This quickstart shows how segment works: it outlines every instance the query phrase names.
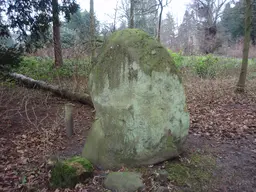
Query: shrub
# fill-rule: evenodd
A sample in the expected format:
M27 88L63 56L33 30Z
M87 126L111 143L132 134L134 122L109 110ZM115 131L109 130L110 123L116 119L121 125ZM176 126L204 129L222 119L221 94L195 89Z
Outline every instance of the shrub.
M87 77L89 74L91 67L89 60L85 59L78 60L74 59L64 60L63 64L64 65L59 68L55 69L54 66L54 60L49 58L49 59L38 57L30 57L27 56L23 57L20 63L20 67L15 71L17 72L38 80L52 80L57 77L63 77L67 78L72 77L73 74L77 72L77 75ZM76 70L77 67L77 71Z
M23 53L23 50L21 48L13 47L7 47L0 45L0 55L1 61L0 66L0 70L2 73L6 73L10 72L14 69L18 67L21 61L21 57Z
M211 55L206 55L208 56L202 56L198 57L194 65L194 68L196 73L199 77L204 78L208 77L213 78L216 76L216 63L218 62L218 58Z
M53 60L49 59L42 59L39 57L30 57L24 56L26 57L23 57L19 67L17 71L17 73L20 73L35 79L42 80L50 80L52 76L53 70Z
M169 49L167 49L167 50L171 56L174 60L176 67L180 69L182 67L184 59L180 51L179 53L173 52Z

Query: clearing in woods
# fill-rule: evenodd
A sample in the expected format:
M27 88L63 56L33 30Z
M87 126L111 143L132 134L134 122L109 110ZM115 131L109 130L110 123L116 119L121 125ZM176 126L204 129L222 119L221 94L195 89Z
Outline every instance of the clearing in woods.
M256 113L255 90L242 95L234 95L233 89L236 79L222 80L205 80L193 79L186 86L188 108L191 115L190 133L185 147L185 151L180 158L166 164L151 166L143 169L143 176L146 187L145 191L156 191L159 184L168 187L170 191L216 191L238 191L256 191L256 124L255 119ZM67 101L54 97L50 94L35 90L28 90L22 87L1 85L0 90L0 184L0 191L55 191L49 188L49 167L47 163L50 158L62 158L80 154L86 140L87 133L90 128L94 118L93 108L75 103L74 116L75 135L70 138L66 138L64 124L64 105ZM186 173L190 170L181 168L184 172L188 180L184 181L177 176L170 174L169 180L161 184L156 179L153 173L159 169L171 169L173 162L191 161L190 154L209 155L215 162L211 181L204 180L209 176L203 172L201 176L192 177ZM76 186L76 189L60 189L57 191L106 191L102 185L104 172L96 169L94 178ZM205 162L195 159L198 165ZM252 80L248 85L256 85ZM190 181L198 183L196 187Z

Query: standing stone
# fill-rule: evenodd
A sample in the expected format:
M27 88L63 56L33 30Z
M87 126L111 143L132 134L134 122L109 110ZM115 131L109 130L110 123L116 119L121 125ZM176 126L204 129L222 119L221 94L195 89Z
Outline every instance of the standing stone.
M115 168L119 168L123 166L134 166L155 164L169 159L179 155L188 132L189 126L189 115L187 111L184 88L173 60L164 47L154 39L144 32L137 29L127 29L113 33L104 45L101 53L90 75L89 82L90 93L96 110L96 118L88 137L82 155L96 165L106 169Z

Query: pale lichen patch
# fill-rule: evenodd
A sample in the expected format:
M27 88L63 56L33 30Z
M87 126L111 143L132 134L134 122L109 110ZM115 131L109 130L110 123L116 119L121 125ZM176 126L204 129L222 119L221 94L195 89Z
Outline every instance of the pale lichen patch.
M136 30L128 30L120 31L112 35L105 45L97 63L90 76L90 82L91 94L96 111L96 116L97 120L94 124L84 149L84 155L90 160L107 168L114 166L118 167L123 164L130 165L135 165L156 163L178 155L184 139L188 133L189 121L189 115L184 109L186 103L184 89L178 73L172 59L166 50L156 41L143 32ZM96 150L91 149L97 145ZM154 52L153 56L150 51Z

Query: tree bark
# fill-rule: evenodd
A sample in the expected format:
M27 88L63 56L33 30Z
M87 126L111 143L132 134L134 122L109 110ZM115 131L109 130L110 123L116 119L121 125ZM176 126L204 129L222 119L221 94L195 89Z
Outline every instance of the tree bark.
M79 102L83 104L90 105L88 106L94 107L93 103L90 96L86 94L81 94L73 93L67 90L54 85L49 84L43 81L35 80L29 77L27 77L21 74L14 73L10 73L9 76L14 79L19 83L20 83L26 87L28 88L35 89L41 89L45 91L48 91L59 97L73 101Z
M95 22L94 7L94 0L90 0L90 30L91 46L91 60L94 61L96 54L95 38Z
M213 26L209 27L205 27L204 30L204 42L203 49L205 54L209 54L213 53L216 49L217 48L216 39L217 30L217 26L214 24Z
M63 65L62 52L61 42L60 35L60 26L59 13L59 9L58 0L52 0L52 7L53 25L53 35L54 47L55 63L55 67L59 67Z
M157 0L159 1L160 9L159 17L158 28L157 39L160 43L161 39L160 40L161 33L160 35L161 31L161 25L162 19L163 5L162 1L164 0Z
M243 52L243 56L241 70L238 82L235 91L238 92L243 93L245 90L245 86L247 71L248 64L248 60L250 41L250 36L252 20L252 0L246 0L246 6L245 4L246 9L245 16L245 24L244 39Z
M134 28L135 24L134 23L134 10L135 6L134 8L135 0L130 0L130 19L129 28Z

